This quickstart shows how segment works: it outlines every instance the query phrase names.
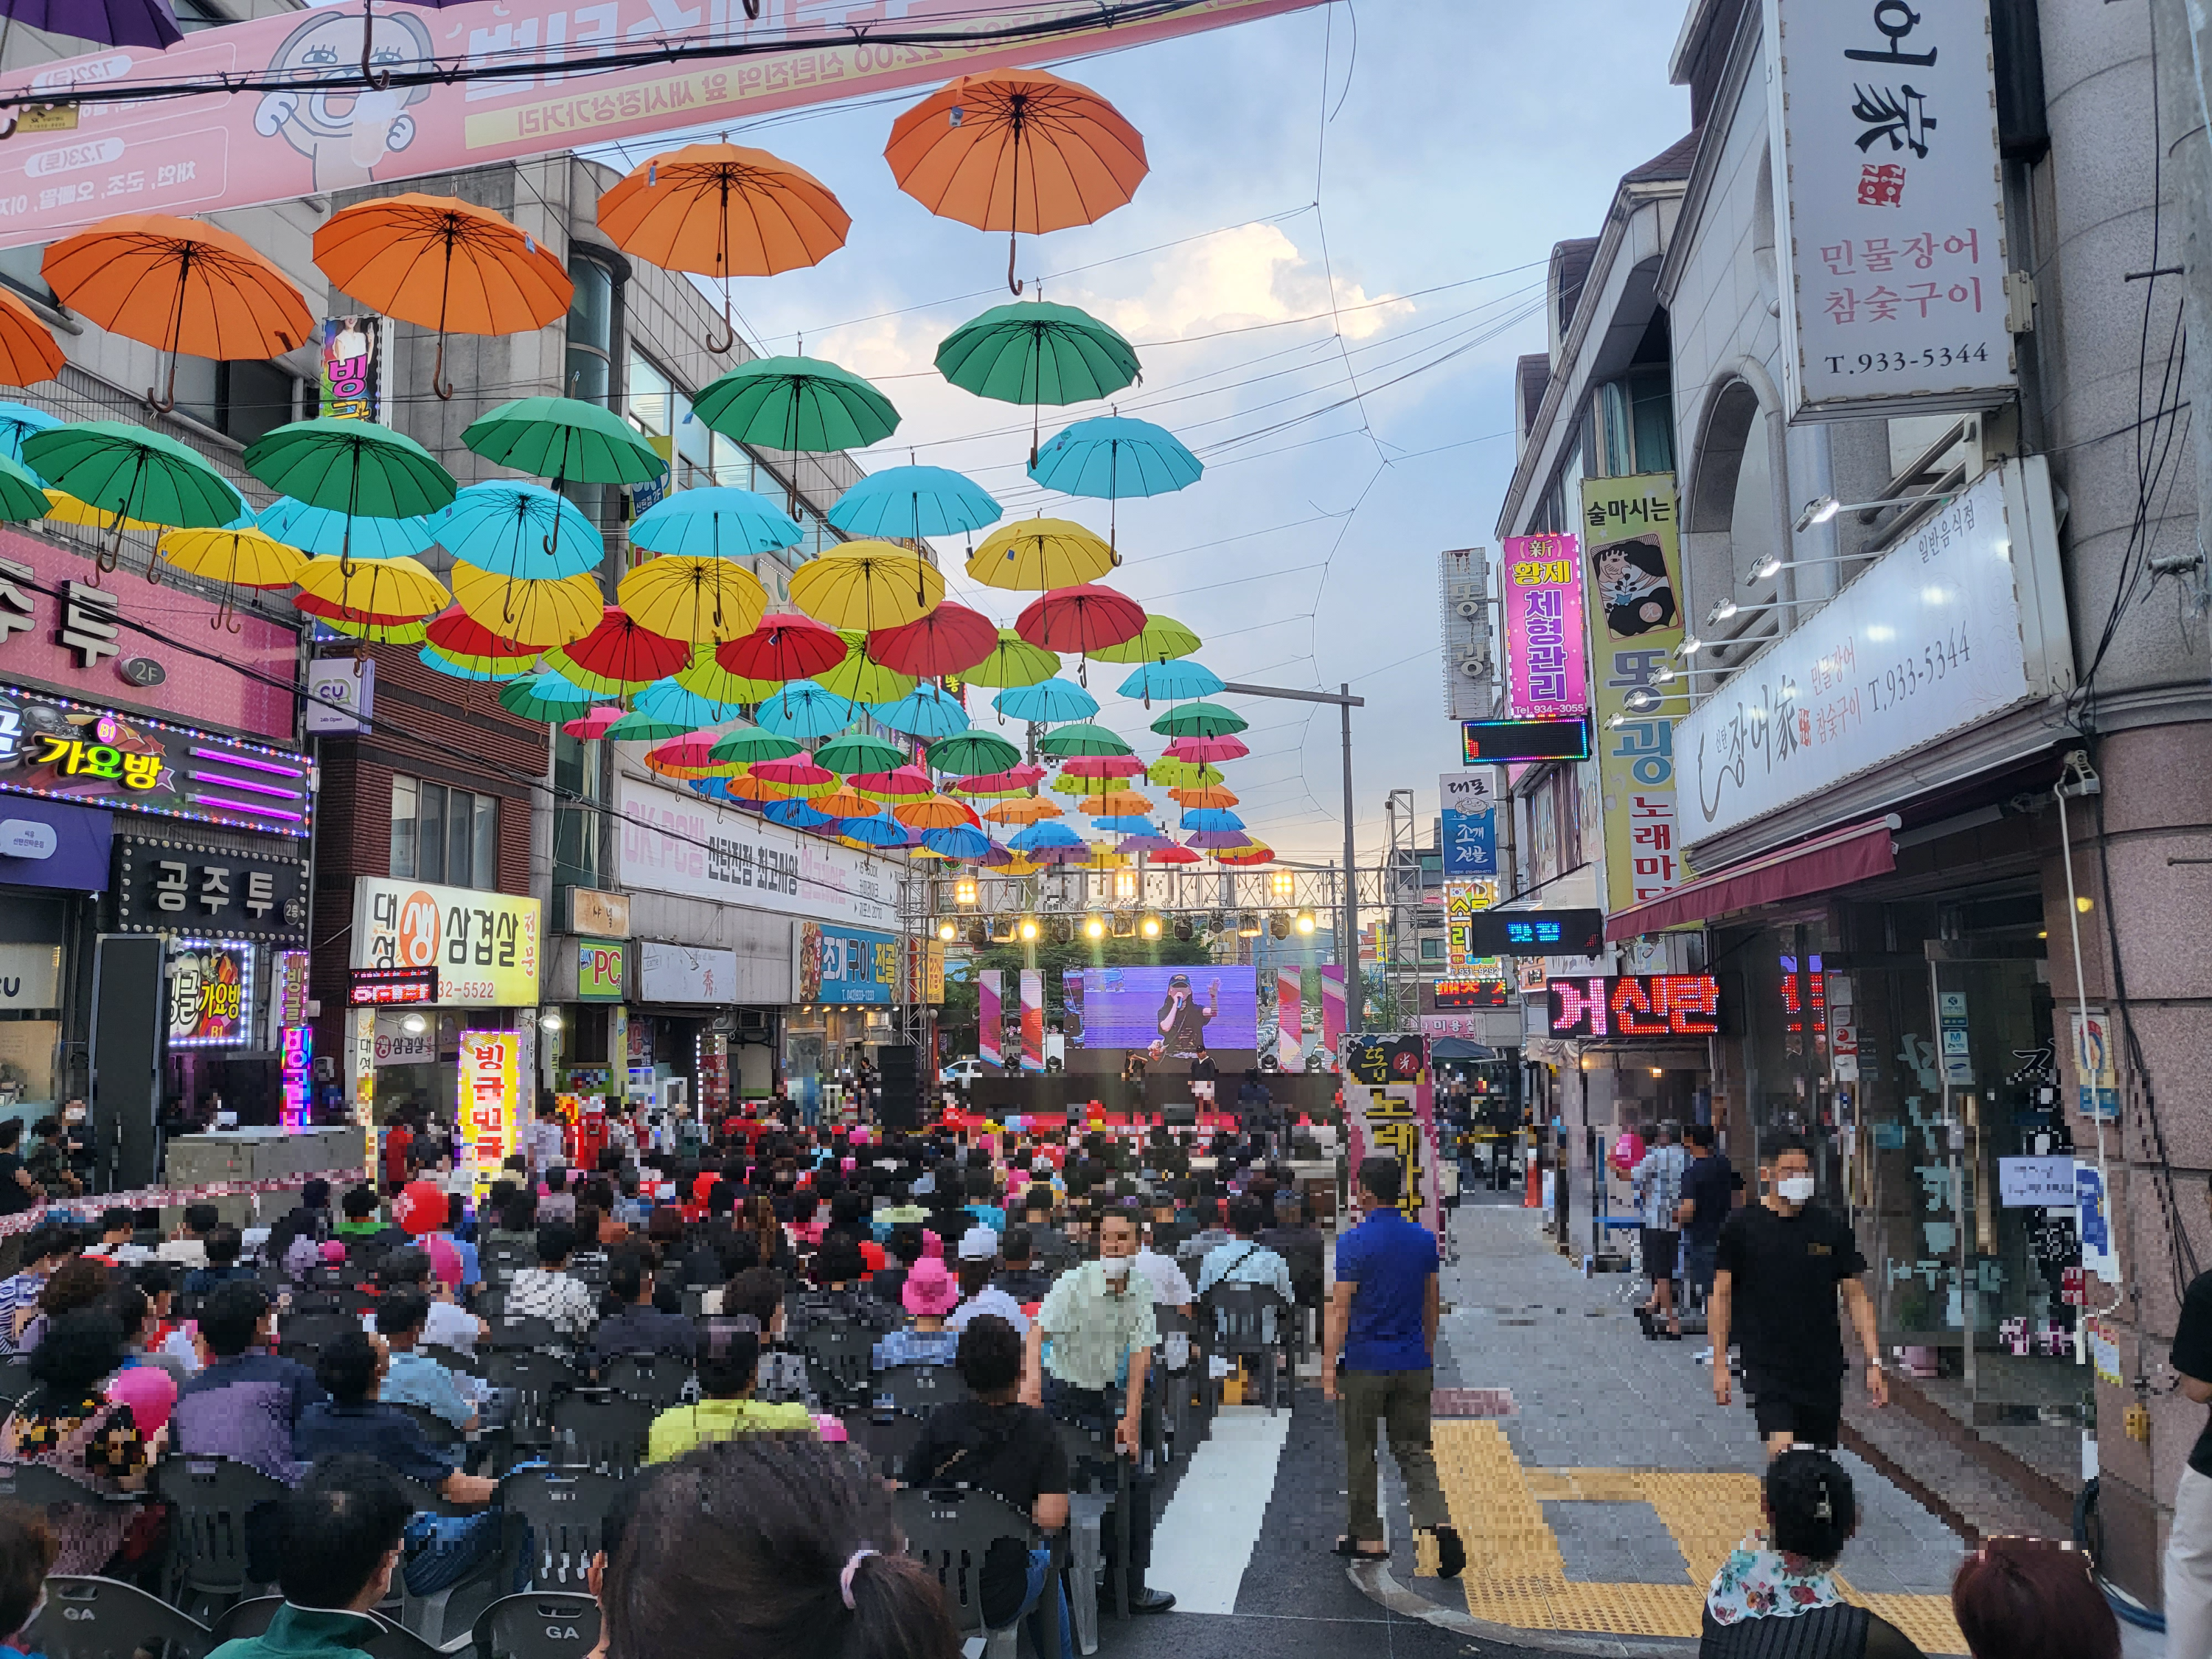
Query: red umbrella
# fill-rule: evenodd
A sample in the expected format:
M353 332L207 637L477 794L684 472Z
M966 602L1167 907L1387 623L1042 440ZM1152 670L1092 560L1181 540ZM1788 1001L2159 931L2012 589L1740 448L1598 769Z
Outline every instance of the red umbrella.
M954 793L981 796L998 795L1028 787L1044 778L1047 769L1034 763L1024 762L999 773L959 779L946 787Z
M1141 758L1133 756L1079 756L1068 758L1061 766L1064 775L1083 778L1127 778L1144 773L1148 769Z
M808 617L789 613L771 613L750 633L715 647L715 660L727 672L749 679L784 682L809 678L836 665L847 656L848 645L837 631Z
M920 678L962 673L984 662L999 646L997 624L979 612L951 603L940 603L933 611L911 623L898 627L875 630L868 636L867 654L878 664Z
M546 653L546 661L574 683L601 695L623 695L690 665L693 648L690 642L654 633L637 624L620 606L605 606L600 623L581 639Z
M1249 747L1239 738L1232 735L1202 737L1192 735L1177 738L1166 747L1165 755L1174 759L1199 763L1206 763L1243 757L1249 754Z
M425 629L428 642L454 655L506 658L536 656L538 648L501 637L454 605L428 620Z
M1203 861L1201 854L1187 848L1176 846L1152 853L1149 856L1151 864L1158 865L1164 864L1174 865L1193 864Z
M936 792L928 774L915 765L905 765L889 772L857 775L848 780L852 789L866 797L889 801L912 801L928 798Z
M1140 605L1117 592L1091 583L1048 591L1025 608L1016 620L1016 633L1024 641L1041 648L1064 653L1082 653L1106 650L1136 638L1143 630L1147 616Z

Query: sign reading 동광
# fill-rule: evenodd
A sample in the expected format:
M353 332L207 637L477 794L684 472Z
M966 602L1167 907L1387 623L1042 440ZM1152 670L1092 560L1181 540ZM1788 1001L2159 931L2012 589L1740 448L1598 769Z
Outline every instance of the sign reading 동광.
M360 877L356 884L349 964L353 969L437 969L436 1003L447 1006L529 1007L538 1003L542 920L538 899L386 878Z
M1768 82L1771 129L1784 135L1771 154L1774 192L1787 228L1780 245L1790 262L1784 283L1785 401L1791 421L1986 409L2013 396L2015 377L2005 284L2007 248L1988 3L1972 0L1765 0L1766 40L1785 43Z

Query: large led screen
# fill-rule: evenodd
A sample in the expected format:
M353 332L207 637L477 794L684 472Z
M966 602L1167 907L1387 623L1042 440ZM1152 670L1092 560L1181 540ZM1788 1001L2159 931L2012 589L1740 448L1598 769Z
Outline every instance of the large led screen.
M1065 970L1063 976L1064 1030L1071 1047L1145 1050L1152 1059L1189 1059L1201 1044L1212 1050L1253 1049L1257 1046L1255 972L1250 965L1108 967Z

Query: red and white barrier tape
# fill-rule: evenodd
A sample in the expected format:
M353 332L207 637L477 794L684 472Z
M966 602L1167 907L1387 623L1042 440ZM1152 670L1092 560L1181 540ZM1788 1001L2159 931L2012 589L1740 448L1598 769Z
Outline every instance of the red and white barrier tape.
M359 1166L348 1169L320 1170L279 1178L222 1182L188 1188L150 1188L63 1200L49 1200L29 1211L0 1218L0 1238L23 1233L59 1212L86 1213L95 1217L101 1209L117 1206L141 1209L173 1206L216 1198L296 1189L308 1181L319 1178L333 1184L360 1182L363 1172Z

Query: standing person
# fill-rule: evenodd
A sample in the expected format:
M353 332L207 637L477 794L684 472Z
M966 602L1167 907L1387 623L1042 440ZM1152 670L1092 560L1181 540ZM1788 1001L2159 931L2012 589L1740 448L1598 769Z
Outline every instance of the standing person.
M1685 1132L1691 1160L1683 1175L1675 1218L1681 1229L1680 1261L1686 1297L1700 1306L1709 1299L1713 1282L1719 1233L1733 1207L1738 1179L1729 1159L1717 1150L1715 1132L1710 1124L1691 1124ZM1712 1352L1709 1347L1700 1358L1709 1361Z
M1644 1264L1651 1285L1651 1299L1638 1315L1647 1338L1661 1336L1660 1320L1667 1322L1663 1334L1669 1340L1680 1340L1681 1332L1673 1283L1677 1269L1680 1237L1678 1218L1682 1181L1688 1161L1681 1145L1680 1127L1671 1120L1661 1122L1656 1131L1657 1143L1632 1169L1631 1179L1642 1220L1641 1243Z
M404 1185L409 1174L409 1156L414 1139L409 1111L404 1110L395 1117L386 1132L382 1152L382 1167L383 1177L388 1188L395 1189Z
M1813 1202L1814 1182L1809 1151L1802 1141L1780 1142L1770 1164L1761 1168L1764 1200L1732 1215L1721 1229L1709 1318L1715 1399L1724 1407L1732 1399L1727 1348L1740 1301L1746 1392L1771 1458L1798 1444L1832 1449L1838 1442L1844 1364L1838 1301L1847 1306L1865 1359L1867 1389L1875 1406L1887 1405L1887 1393L1872 1304L1858 1276L1867 1267L1844 1218Z
M2175 1659L2212 1659L2212 1419L2208 1419L2188 1457L2174 1496L2174 1516L2164 1559L2164 1603L2168 1653ZM2212 1404L2212 1269L2197 1274L2187 1285L2169 1358L2185 1398L2196 1404Z
M1465 1568L1465 1548L1449 1517L1431 1446L1433 1352L1440 1310L1437 1237L1399 1210L1402 1170L1395 1158L1373 1155L1359 1165L1352 1200L1359 1219L1340 1240L1324 1329L1322 1379L1325 1399L1340 1403L1347 1457L1348 1531L1336 1541L1335 1553L1358 1559L1388 1559L1379 1509L1376 1424L1381 1421L1407 1487L1413 1528L1434 1534L1442 1577L1455 1577Z

